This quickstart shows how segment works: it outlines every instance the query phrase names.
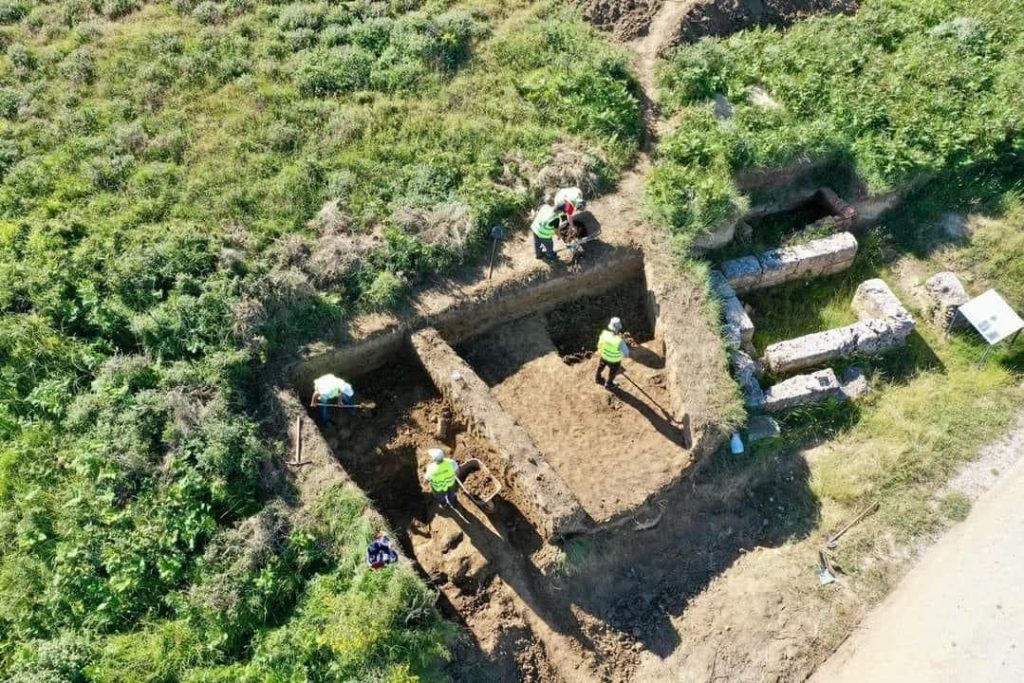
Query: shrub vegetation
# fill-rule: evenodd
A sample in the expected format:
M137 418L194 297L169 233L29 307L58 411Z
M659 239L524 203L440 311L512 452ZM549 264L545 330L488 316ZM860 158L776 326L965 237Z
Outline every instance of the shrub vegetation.
M680 123L657 150L657 164L649 179L650 210L685 241L738 214L745 201L732 179L735 172L752 167L776 167L807 160L827 160L850 166L871 192L878 193L925 180L939 172L1024 153L1024 110L1018 105L1024 98L1024 7L1020 3L956 0L864 0L857 15L816 18L798 24L785 33L770 29L743 32L724 40L706 40L676 50L660 74L661 97ZM735 107L732 117L721 121L713 114L712 96L724 95ZM775 102L767 102L755 88L763 89Z
M0 629L0 678L22 681L413 680L435 671L451 632L433 609L425 588L407 568L367 573L361 556L370 535L363 498L342 490L331 492L310 520L283 506L263 475L275 450L258 428L258 367L360 307L391 307L418 278L469 257L495 220L514 220L536 197L523 169L540 167L560 140L591 150L609 176L635 151L641 119L626 59L555 2L423 2L280 3L109 0L105 2L15 0L0 3ZM395 220L411 211L452 221L458 244Z

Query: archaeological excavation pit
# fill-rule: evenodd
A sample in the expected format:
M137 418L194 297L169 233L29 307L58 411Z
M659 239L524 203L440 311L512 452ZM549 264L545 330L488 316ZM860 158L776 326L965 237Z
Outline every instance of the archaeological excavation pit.
M316 345L290 373L299 400L308 406L313 379L329 371L352 382L360 403L374 403L375 409L353 413L337 411L316 435L353 483L365 491L427 580L440 589L442 611L465 626L472 645L456 655L455 680L466 670L487 671L497 680L552 680L551 667L576 670L579 628L602 630L601 620L618 595L608 593L602 601L551 594L550 571L562 555L554 541L604 530L614 535L641 522L657 524L668 501L678 499L678 484L702 454L712 451L720 442L714 394L729 380L723 359L700 351L718 340L707 318L697 312L704 288L686 286L665 258L624 248L595 261L495 289L485 297L462 299L443 309L414 315L343 346ZM478 457L503 485L493 511L485 511L463 498L462 513L438 512L420 479L430 447L441 444L459 461ZM613 392L594 383L596 340L612 315L620 317L634 347L626 375ZM596 647L619 651L623 635L613 635ZM318 420L318 410L307 406L306 420ZM569 602L583 604L588 617Z
M623 285L576 299L550 310L516 319L463 342L456 350L485 382L502 408L522 426L545 459L566 483L589 517L599 524L635 509L676 479L693 463L682 422L677 420L672 408L679 404L670 387L665 367L665 341L655 337L646 284L641 274ZM613 315L620 317L633 348L625 373L610 392L595 382L597 337Z

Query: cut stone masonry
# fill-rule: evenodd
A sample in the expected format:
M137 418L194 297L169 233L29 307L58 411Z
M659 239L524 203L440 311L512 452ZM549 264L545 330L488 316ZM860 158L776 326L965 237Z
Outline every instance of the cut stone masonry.
M587 529L589 518L579 501L560 475L551 467L525 430L503 409L486 384L446 342L435 329L427 328L411 335L413 349L437 388L470 427L490 440L500 462L488 463L522 501L522 512L545 538L558 537Z
M777 412L797 406L821 402L831 398L844 398L840 382L832 369L828 368L806 375L798 375L777 384L765 391L765 402L764 409L769 412Z
M870 279L861 284L855 293L852 305L861 320L853 324L776 343L767 347L764 356L767 366L775 373L786 373L820 365L832 360L858 354L873 354L882 353L903 345L915 326L914 320L885 283L879 279Z
M852 264L857 252L857 240L851 233L841 232L836 234L804 244L776 249L724 262L721 266L721 272L735 292L741 294L748 291L776 286L792 280L831 274L844 270Z

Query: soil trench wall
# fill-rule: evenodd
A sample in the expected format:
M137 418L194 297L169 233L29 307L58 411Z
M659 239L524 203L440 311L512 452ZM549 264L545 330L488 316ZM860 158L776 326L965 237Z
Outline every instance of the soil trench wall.
M307 357L294 365L290 371L292 382L303 395L311 392L312 382L317 377L328 372L350 379L374 371L406 349L405 340L408 334L424 328L436 328L450 344L456 344L506 322L533 313L544 313L577 298L623 285L644 271L644 259L641 251L624 249L610 253L600 261L583 264L575 271L558 270L538 280L514 284L489 291L485 297L458 302L444 311L414 316L368 339L344 346L313 348Z
M703 403L689 398L702 383L716 381L717 377L727 374L725 354L716 358L715 364L701 363L689 350L705 344L721 347L721 340L710 325L701 327L687 323L686 318L693 315L694 307L687 302L688 297L705 297L704 291L687 291L679 286L684 280L676 276L672 264L664 257L656 253L649 254L644 263L644 275L648 289L647 306L648 318L654 322L654 336L664 342L666 381L672 404L669 408L676 419L684 422L687 433L687 444L692 450L694 462L719 446L722 435L716 425L719 417L717 407L705 406L703 410L694 410L694 404ZM701 338L693 338L698 332Z
M521 510L544 538L560 537L586 530L590 521L581 504L562 478L545 459L528 434L501 406L486 384L441 336L437 329L427 328L412 335L411 342L413 349L439 391L474 431L481 432L488 438L501 462L487 463L503 480L505 485L514 490L525 509Z

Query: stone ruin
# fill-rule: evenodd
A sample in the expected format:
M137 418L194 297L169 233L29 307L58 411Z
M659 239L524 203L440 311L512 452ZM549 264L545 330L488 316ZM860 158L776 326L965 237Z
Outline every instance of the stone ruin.
M776 286L786 282L837 273L850 267L856 256L858 245L856 238L847 231L803 244L781 248L724 262L719 270L712 270L710 280L712 293L721 300L724 320L723 332L730 347L730 362L734 377L741 388L745 406L752 412L776 412L833 398L847 400L862 396L868 389L864 372L852 367L840 377L830 368L794 376L765 389L760 380L766 368L778 376L822 366L832 361L861 354L880 354L902 346L915 327L915 321L886 283L879 279L866 280L857 289L851 305L860 320L850 325L775 343L766 348L763 358L757 359L752 343L755 327L739 297L742 293ZM948 317L952 302L960 300L960 291L948 279L935 276L936 288L946 293L935 315Z

